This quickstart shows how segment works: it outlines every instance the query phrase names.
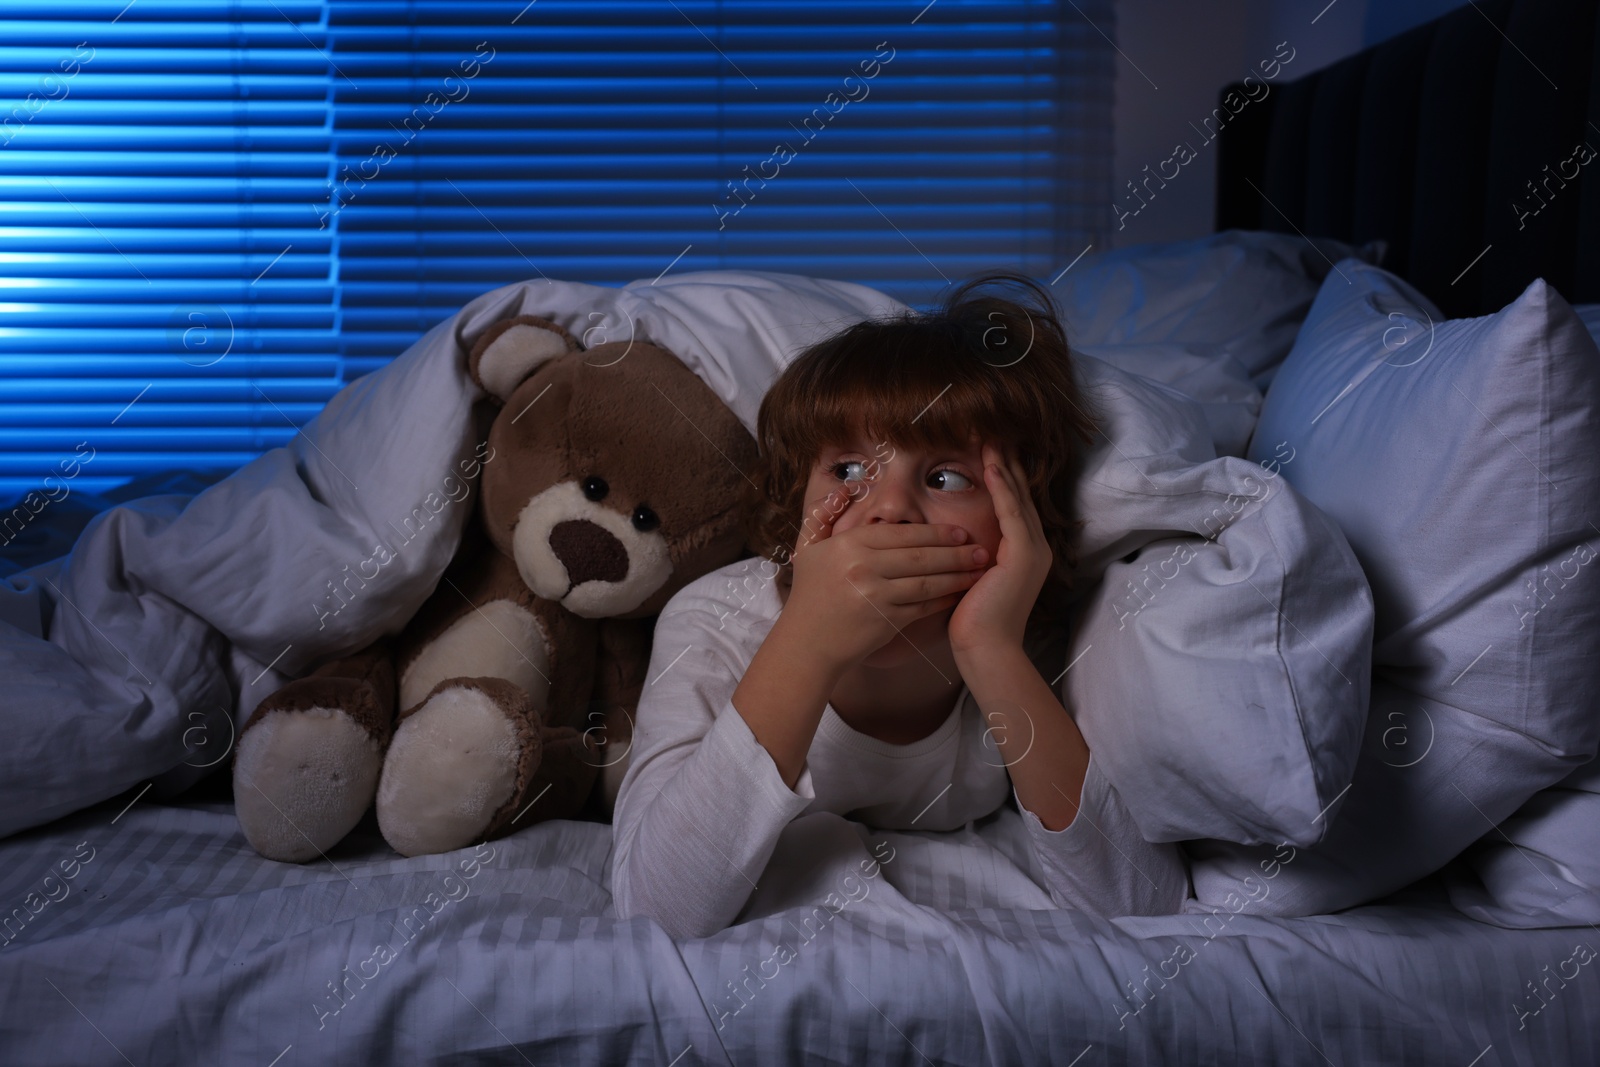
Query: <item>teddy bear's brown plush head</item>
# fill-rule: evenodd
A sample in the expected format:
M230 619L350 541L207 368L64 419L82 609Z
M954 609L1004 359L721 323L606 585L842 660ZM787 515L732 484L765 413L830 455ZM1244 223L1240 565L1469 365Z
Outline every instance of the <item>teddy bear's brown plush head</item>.
M495 324L478 339L469 358L474 379L503 404L488 433L492 460L483 466L481 513L495 547L514 560L525 583L537 594L587 618L651 616L686 583L745 554L738 512L739 488L757 453L754 439L716 394L672 354L643 340L609 343L584 351L569 333L546 320L525 316Z

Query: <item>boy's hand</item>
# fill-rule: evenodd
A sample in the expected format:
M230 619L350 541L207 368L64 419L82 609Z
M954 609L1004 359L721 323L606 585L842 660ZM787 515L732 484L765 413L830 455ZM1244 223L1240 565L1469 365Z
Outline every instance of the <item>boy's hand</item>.
M990 653L1021 648L1027 621L1051 568L1053 555L1040 518L1029 494L1021 464L1015 457L1004 457L994 444L983 445L984 478L994 503L1002 535L995 563L963 597L949 621L948 637L959 668L964 658L970 661Z
M950 524L872 523L834 534L833 526L852 500L847 483L828 494L814 528L809 519L793 559L793 584L778 622L843 671L890 641L912 621L953 607L981 576L988 561L984 548L967 544L966 530Z

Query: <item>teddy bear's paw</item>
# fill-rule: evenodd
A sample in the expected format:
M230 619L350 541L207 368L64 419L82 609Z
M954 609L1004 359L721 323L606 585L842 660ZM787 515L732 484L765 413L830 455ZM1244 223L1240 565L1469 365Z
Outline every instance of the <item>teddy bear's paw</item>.
M439 682L429 696L400 722L383 765L377 793L377 813L381 833L396 851L407 856L453 851L483 839L492 822L539 763L540 742L528 696L520 687L499 678L453 678Z
M305 862L323 856L351 831L372 802L383 760L385 735L345 709L352 703L328 687L359 689L359 681L319 679L325 701L305 707L282 707L293 701L295 682L269 699L270 707L258 708L239 739L233 770L237 817L250 845L266 858L287 862Z

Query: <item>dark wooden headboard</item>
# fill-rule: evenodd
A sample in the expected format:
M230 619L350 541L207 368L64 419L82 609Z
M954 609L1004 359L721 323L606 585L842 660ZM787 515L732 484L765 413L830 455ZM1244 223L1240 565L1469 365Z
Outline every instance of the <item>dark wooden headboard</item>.
M1600 75L1600 23L1595 0L1471 0L1460 9L1262 95L1259 82L1247 86L1258 99L1220 112L1216 229L1263 229L1360 242L1382 237L1390 245L1384 267L1404 277L1454 317L1487 314L1511 302L1534 277L1544 276L1570 303L1600 303Z

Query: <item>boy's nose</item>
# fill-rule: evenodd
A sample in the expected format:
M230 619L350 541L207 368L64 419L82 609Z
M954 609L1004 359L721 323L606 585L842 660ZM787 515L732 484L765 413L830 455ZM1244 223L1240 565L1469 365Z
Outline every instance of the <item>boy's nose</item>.
M911 493L895 479L882 476L868 489L865 502L866 522L908 522L917 523L926 521Z

